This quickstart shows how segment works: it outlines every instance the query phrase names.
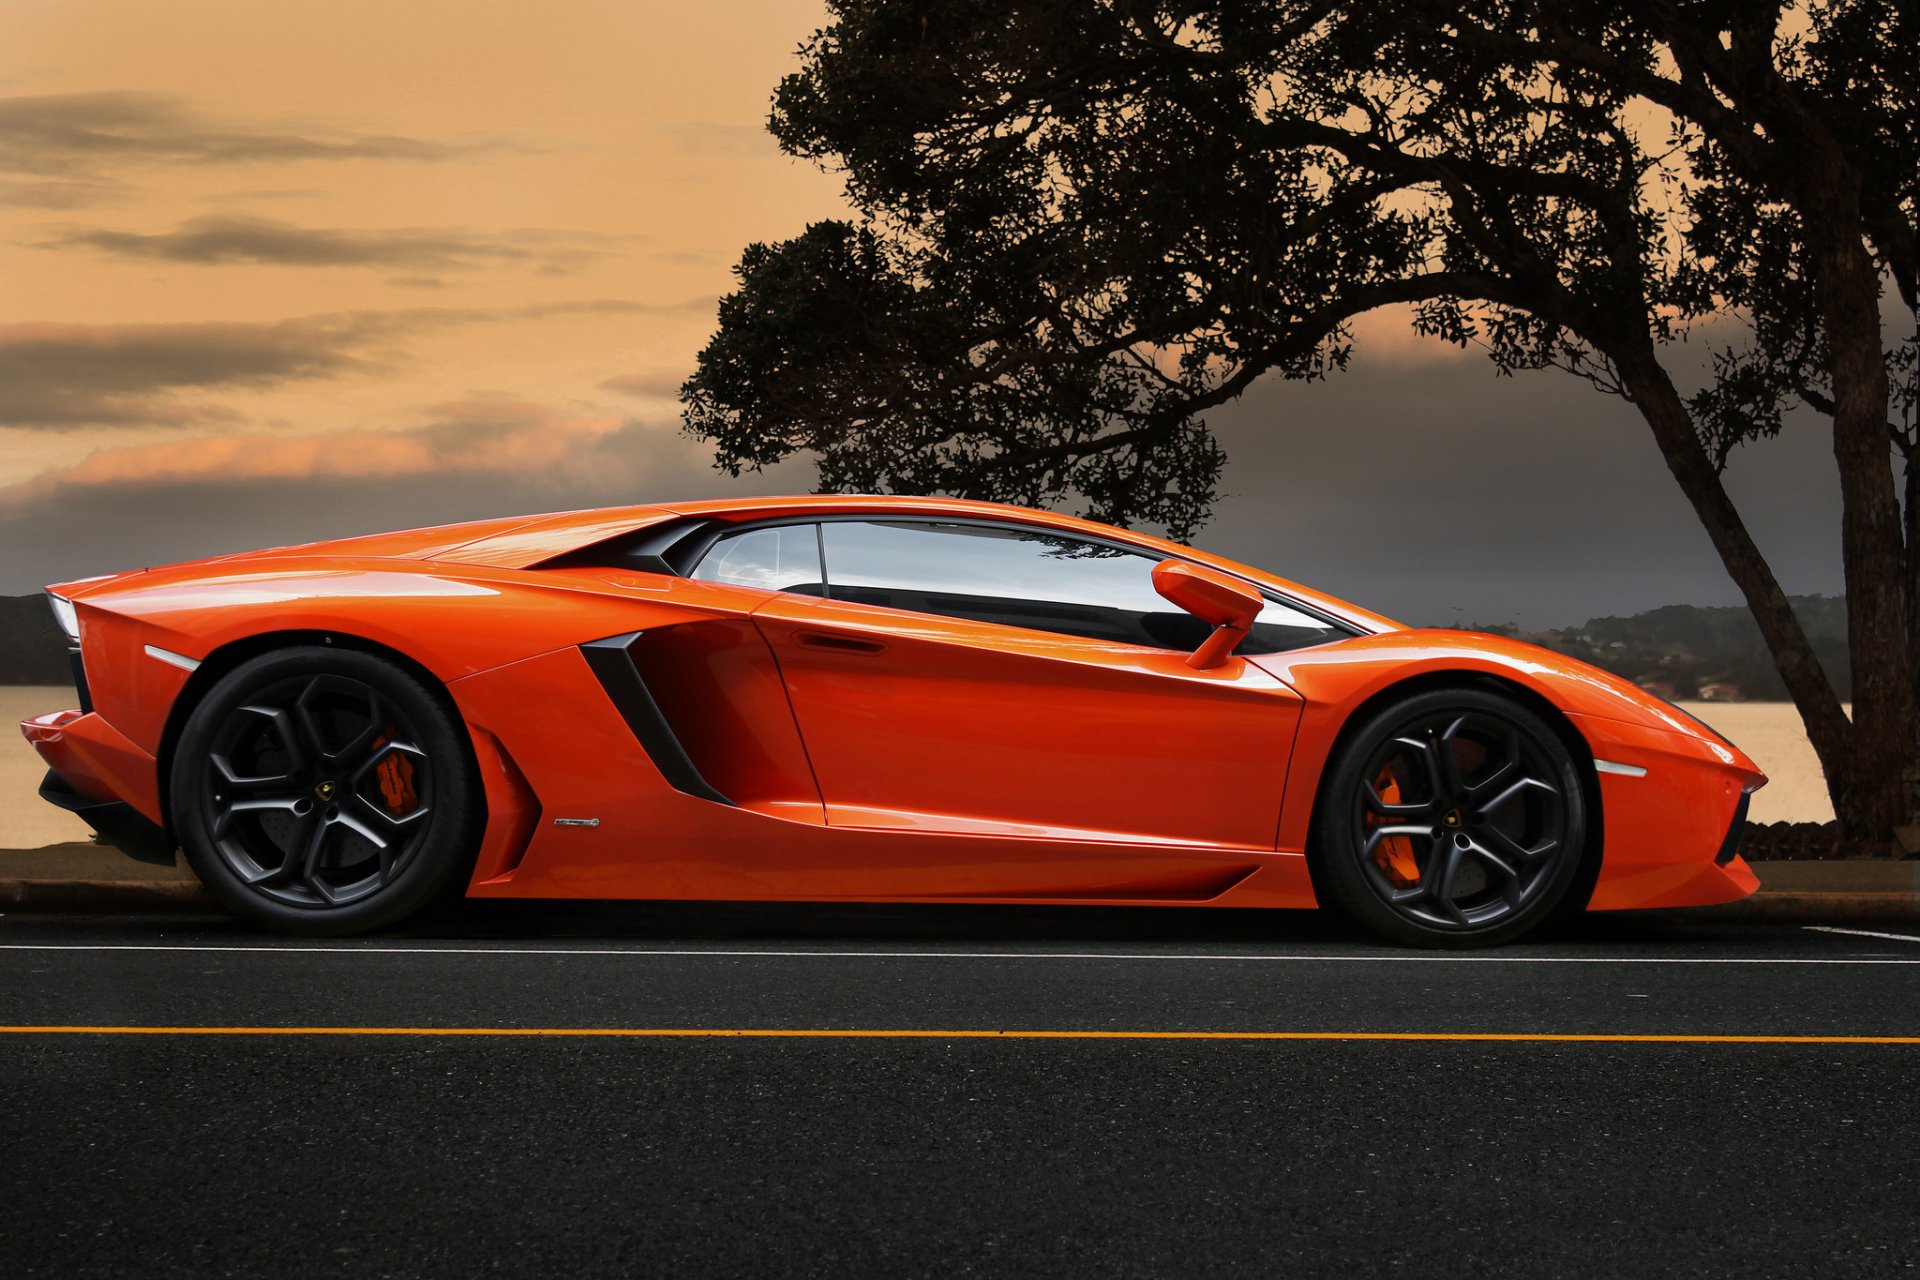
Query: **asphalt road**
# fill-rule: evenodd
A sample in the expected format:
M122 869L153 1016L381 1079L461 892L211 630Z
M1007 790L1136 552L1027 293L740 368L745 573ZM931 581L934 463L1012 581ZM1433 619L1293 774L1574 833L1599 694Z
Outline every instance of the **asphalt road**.
M1597 921L1503 952L1442 956L1382 949L1307 914L940 909L487 907L466 909L409 935L331 944L273 940L211 918L0 917L0 1274L37 1275L1442 1275L1908 1275L1920 1266L1920 927L1841 931Z

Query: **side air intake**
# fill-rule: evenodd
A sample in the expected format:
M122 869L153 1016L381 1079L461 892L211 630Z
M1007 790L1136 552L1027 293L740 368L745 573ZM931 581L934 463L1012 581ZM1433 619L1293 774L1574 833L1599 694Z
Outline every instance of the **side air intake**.
M1715 860L1716 864L1724 865L1731 862L1739 847L1747 820L1751 801L1751 792L1743 792L1737 806L1728 831Z
M733 801L712 785L701 773L660 708L629 651L642 633L637 632L590 642L579 647L612 702L669 785L686 794L717 803L731 805Z

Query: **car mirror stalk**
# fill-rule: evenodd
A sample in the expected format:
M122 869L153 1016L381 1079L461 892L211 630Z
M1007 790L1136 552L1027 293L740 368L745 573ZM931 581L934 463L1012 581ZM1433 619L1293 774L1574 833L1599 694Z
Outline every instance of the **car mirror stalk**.
M1153 585L1160 595L1189 614L1213 626L1214 630L1189 656L1186 664L1199 671L1222 665L1246 636L1267 601L1257 589L1217 570L1170 558L1157 565L1152 572Z

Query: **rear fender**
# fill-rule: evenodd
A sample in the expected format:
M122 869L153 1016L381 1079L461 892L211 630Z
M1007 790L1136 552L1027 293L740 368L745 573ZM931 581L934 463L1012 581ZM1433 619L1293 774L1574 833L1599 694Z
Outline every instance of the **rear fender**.
M699 619L748 613L765 599L767 592L614 570L530 571L423 567L413 571L386 560L317 563L307 560L170 579L162 570L140 576L123 587L90 593L76 605L81 617L83 656L101 713L134 740L152 748L189 669L240 643L271 633L353 636L406 655L443 684L525 658L598 638Z

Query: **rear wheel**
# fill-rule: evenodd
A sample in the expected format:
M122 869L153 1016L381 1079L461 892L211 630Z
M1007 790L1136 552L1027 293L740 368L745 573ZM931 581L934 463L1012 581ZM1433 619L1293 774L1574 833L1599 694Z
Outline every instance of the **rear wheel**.
M411 673L378 656L317 645L277 651L243 663L214 686L189 717L174 755L170 783L173 822L192 870L223 905L244 918L280 931L309 935L343 935L392 925L433 899L469 866L482 826L479 784L469 745L453 713Z
M1553 731L1526 707L1494 692L1460 689L1416 694L1373 715L1350 735L1321 788L1311 859L1316 885L1323 897L1369 928L1396 942L1429 947L1472 947L1513 941L1556 913L1579 876L1585 827L1584 798L1575 761Z

